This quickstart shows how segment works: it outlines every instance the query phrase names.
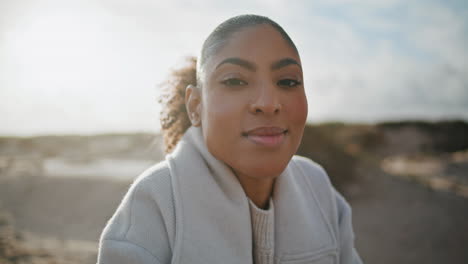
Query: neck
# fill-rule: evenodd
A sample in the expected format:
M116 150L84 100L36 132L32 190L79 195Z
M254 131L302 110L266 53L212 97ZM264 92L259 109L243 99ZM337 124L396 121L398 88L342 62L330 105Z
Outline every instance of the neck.
M269 201L272 194L275 178L259 179L242 175L237 175L238 179L246 194L253 203L259 208L264 209L268 209L269 205Z

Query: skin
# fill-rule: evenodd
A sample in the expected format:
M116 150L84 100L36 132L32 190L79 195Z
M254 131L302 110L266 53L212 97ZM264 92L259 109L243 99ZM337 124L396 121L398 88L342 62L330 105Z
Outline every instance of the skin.
M303 75L299 55L271 25L258 25L253 27L248 27L232 35L223 47L206 61L201 77L202 87L188 86L186 92L186 103L189 116L194 126L201 126L205 142L211 154L228 165L237 177L248 197L260 208L267 208L275 180L284 170L300 144L307 116L307 101L303 84Z

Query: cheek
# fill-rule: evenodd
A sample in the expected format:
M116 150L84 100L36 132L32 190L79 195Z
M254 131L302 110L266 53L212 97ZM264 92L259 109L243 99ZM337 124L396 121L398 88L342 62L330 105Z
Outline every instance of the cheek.
M212 96L206 99L205 107L203 107L202 116L202 129L207 147L211 154L218 159L223 161L232 166L231 162L228 162L232 159L232 155L239 145L239 139L241 136L242 108L233 98L226 96ZM228 97L231 100L227 100Z
M210 131L213 135L218 134L228 136L230 133L235 132L235 128L240 126L242 115L242 107L236 99L225 95L219 95L214 93L210 96L206 97L204 102L202 114L202 127Z
M232 103L228 100L224 100L221 98L215 98L208 101L207 102L204 113L208 119L212 118L216 118L218 119L223 117L224 116L229 117L227 116L233 115L234 112L235 114L235 110Z
M288 118L289 118L299 125L304 126L307 118L308 112L308 105L307 100L305 94L299 94L296 96L291 98L291 99L288 103L289 114Z

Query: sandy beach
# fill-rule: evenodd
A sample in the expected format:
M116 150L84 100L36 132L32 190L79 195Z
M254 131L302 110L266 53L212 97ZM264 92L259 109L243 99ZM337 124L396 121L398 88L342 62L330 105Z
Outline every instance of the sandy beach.
M400 122L374 125L330 124L308 126L298 153L310 157L323 165L339 190L345 195L352 205L357 248L365 263L468 263L468 197L464 188L468 186L468 124L461 122L426 123L422 122ZM124 135L70 136L55 136L28 138L0 138L0 263L95 263L99 236L106 222L111 216L134 178L152 164L156 163L163 158L159 136L147 134L130 134Z

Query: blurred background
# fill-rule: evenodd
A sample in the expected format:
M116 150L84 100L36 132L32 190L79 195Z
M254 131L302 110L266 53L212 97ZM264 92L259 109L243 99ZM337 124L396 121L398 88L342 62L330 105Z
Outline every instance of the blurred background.
M299 1L265 0L225 2L216 1L98 0L61 1L57 0L1 0L0 5L0 132L0 263L95 263L99 235L134 178L148 167L164 158L159 130L158 87L173 69L184 64L184 57L197 54L205 37L223 20L238 14L251 13L269 16L283 26L295 42L301 54L309 106L309 118L299 154L310 157L324 166L334 183L352 204L357 247L365 263L468 263L468 41L468 2L461 0L333 0Z

